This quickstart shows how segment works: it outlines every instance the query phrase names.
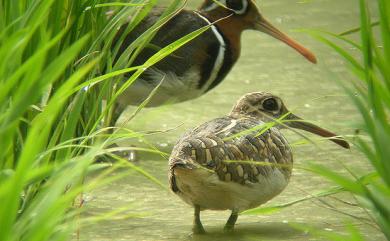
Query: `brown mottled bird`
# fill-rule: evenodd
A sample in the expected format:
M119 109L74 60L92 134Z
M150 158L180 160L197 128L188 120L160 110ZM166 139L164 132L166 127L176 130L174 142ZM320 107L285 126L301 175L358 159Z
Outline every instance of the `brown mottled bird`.
M280 98L269 93L257 92L244 95L235 105L229 115L209 121L197 127L182 137L175 146L169 160L169 177L171 190L187 203L195 207L195 216L193 229L194 233L201 233L205 232L200 220L200 211L205 209L218 210L232 210L231 215L225 226L226 231L233 230L239 212L259 206L276 196L287 186L292 172L293 160L291 149L287 141L278 129L285 127L298 128L327 138L345 148L349 148L349 144L344 140L339 138L333 133L304 121L288 111ZM275 126L265 131L263 130L265 124L284 116L282 123L277 121Z
M205 0L198 10L182 10L178 13L159 29L149 45L135 58L133 65L141 65L160 49L180 38L202 27L212 24L208 30L153 66L147 69L118 99L116 114L118 115L129 105L138 105L144 101L154 88L162 81L162 83L157 92L149 102L147 106L157 106L167 103L181 102L201 96L215 87L224 79L240 56L241 43L240 38L243 30L254 30L264 32L285 43L296 50L311 62L316 63L316 58L311 52L280 31L265 19L260 13L253 0ZM126 28L126 24L120 28L114 43L121 40L118 56L122 54L131 43L154 24L164 12L164 8L157 8L152 11L136 28L124 37L120 38ZM117 116L112 119L116 122Z

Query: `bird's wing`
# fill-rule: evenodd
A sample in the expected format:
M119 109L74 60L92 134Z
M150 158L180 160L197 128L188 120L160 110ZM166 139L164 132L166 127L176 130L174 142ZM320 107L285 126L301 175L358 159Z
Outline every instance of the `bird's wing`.
M176 15L161 27L149 44L146 47L137 57L132 65L141 65L161 49L166 46L184 36L208 24L193 11L182 10L181 12ZM213 61L209 48L213 47L214 48L220 44L211 30L208 30L199 36L153 66L156 68L162 70L165 72L171 72L175 73L179 76L181 76L192 67L194 66L195 61L207 62L207 60ZM137 38L156 22L163 12L163 9L157 9L151 15L147 17L132 31L125 37L118 53L119 55ZM125 28L126 30L126 25L125 24L118 33L117 41ZM147 80L148 76L142 76L142 79ZM203 47L205 46L210 46L207 48Z
M255 131L247 133L247 130L261 124L261 122L247 120L242 122L232 119L223 119L218 126L214 120L214 132L210 132L210 123L200 126L191 133L180 144L176 155L188 165L199 165L215 172L221 181L233 181L241 184L245 184L249 182L254 183L258 182L258 175L267 176L277 167L280 171L289 176L292 165L292 157L290 148L287 142L277 129L273 128L260 135ZM243 133L231 139L231 136L239 134L241 132ZM206 133L216 133L218 134L204 134ZM215 130L219 128L219 132Z

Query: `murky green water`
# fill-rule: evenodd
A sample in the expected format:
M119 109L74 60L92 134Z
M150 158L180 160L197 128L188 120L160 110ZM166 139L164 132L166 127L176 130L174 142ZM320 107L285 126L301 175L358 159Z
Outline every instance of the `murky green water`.
M312 65L294 51L274 39L257 32L246 32L243 37L241 58L232 71L221 85L204 96L195 100L166 107L145 110L127 126L135 130L164 130L174 128L171 132L148 137L148 141L164 151L169 152L175 142L183 132L207 120L226 114L238 98L245 93L255 91L269 91L282 97L289 108L299 115L320 125L341 134L350 134L354 131L348 127L351 123L357 122L360 117L335 81L347 82L352 78L340 58L328 48L302 33L293 32L292 29L307 28L323 29L338 32L358 25L358 12L356 0L336 1L332 0L299 1L268 0L259 2L263 13L268 19L314 52L320 62L316 65ZM86 206L91 214L102 213L120 207L131 205L130 212L136 216L121 220L105 221L81 230L79 240L249 240L317 240L318 238L292 228L289 223L309 224L327 232L343 232L343 226L347 221L359 224L368 240L385 240L378 230L362 222L364 219L350 219L341 213L367 218L363 210L346 204L335 198L326 198L304 202L272 214L253 216L240 216L234 234L224 235L221 230L230 212L202 211L202 221L209 235L192 238L188 236L191 230L193 210L170 192L157 186L138 174L133 173L118 181L86 195ZM363 157L358 155L354 149L346 151L329 142L320 141L315 145L294 146L295 163L297 167L312 160L338 170L342 169L339 160L350 164L355 171L368 169ZM324 189L330 186L326 181L299 168L295 168L290 184L282 194L270 201L267 205L287 202ZM162 183L167 184L167 160L158 156L141 155L139 166L156 176ZM287 138L293 143L301 138L288 131L284 131ZM347 195L339 195L338 198L352 202L357 202ZM189 4L193 7L199 3L194 1ZM141 146L145 143L135 143Z

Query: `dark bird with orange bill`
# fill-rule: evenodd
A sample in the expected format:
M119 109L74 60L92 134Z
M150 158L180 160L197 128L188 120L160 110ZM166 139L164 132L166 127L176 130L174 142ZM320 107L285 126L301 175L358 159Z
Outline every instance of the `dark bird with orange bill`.
M172 103L186 101L201 96L217 86L227 75L240 56L241 42L241 33L245 30L255 30L263 32L285 43L297 51L312 63L317 63L314 54L280 31L264 18L253 0L205 0L198 10L182 10L161 27L149 44L134 60L133 65L141 65L161 48L190 33L204 26L211 25L208 30L153 66L149 68L128 88L118 97L116 113L118 116L127 105L138 105L145 100L152 90L162 82L158 90L147 106L158 106L168 102ZM132 42L149 28L157 21L164 11L163 9L156 9L151 12L136 28L124 37L122 36L127 24L121 27L114 42L121 40L120 46L117 57L121 55Z

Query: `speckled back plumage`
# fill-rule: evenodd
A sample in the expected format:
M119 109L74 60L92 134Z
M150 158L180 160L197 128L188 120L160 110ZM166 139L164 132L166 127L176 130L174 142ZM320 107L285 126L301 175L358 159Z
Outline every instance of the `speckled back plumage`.
M174 167L189 168L205 168L216 173L221 181L238 183L244 185L258 182L258 176L267 177L273 169L278 168L288 181L291 174L292 164L293 160L291 150L286 140L282 135L277 128L271 128L259 135L260 127L265 122L249 117L234 118L226 115L226 117L218 118L203 124L183 136L176 145L169 160L170 172L170 181L171 189L175 192L180 192L179 188L175 185Z

